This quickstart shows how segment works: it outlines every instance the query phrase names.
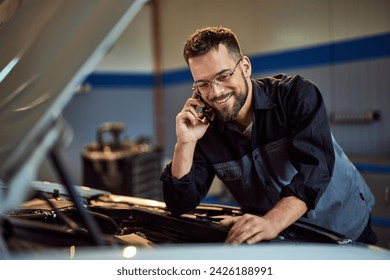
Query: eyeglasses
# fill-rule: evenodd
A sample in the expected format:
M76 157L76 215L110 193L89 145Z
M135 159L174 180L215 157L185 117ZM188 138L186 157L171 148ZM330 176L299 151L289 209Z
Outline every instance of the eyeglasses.
M217 75L213 80L207 81L199 81L194 83L192 87L192 90L198 89L198 94L202 96L207 95L208 95L211 89L212 85L211 86L212 83L219 87L220 87L227 84L230 79L233 75L235 71L242 59L242 57L236 64L233 70L227 70Z

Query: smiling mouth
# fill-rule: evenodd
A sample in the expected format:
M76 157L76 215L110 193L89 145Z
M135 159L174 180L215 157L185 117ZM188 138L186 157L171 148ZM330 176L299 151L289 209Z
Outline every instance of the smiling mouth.
M222 98L224 99L215 100L215 104L216 103L220 105L224 104L225 103L232 97L233 93L228 94L226 97Z

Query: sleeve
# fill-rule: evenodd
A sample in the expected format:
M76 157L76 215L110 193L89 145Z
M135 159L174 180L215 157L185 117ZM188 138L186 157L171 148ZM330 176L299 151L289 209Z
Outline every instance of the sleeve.
M211 185L214 175L210 170L199 151L196 150L191 171L180 179L175 179L171 174L171 163L168 164L163 171L160 177L162 183L164 199L168 209L174 216L178 216L184 213L189 212L195 209L207 194Z
M319 90L313 83L298 76L292 83L285 97L284 104L289 121L290 130L292 131L289 149L289 154L291 162L297 171L291 182L282 189L280 197L284 197L293 195L305 201L309 209L314 209L318 201L326 189L331 179L333 171L335 159L333 144L327 114L322 96Z

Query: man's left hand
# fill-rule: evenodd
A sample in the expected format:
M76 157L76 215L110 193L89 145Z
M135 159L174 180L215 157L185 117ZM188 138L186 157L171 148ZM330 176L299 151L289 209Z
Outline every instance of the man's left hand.
M278 233L274 230L274 226L266 219L262 217L249 214L242 215L244 216L230 217L226 218L220 221L221 226L231 227L227 238L225 242L232 244L239 244L244 243L251 244L259 242L265 240L270 240L276 238Z

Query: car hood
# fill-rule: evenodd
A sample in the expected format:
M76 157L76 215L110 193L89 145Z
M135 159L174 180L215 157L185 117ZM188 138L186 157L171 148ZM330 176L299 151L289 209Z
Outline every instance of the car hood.
M144 4L146 0L87 0L79 1L55 0L20 1L2 1L2 11L12 10L12 14L6 15L0 24L0 126L3 131L0 135L0 213L19 204L23 199L31 181L35 179L37 170L47 153L72 135L61 117L62 110L72 97L76 90L103 57Z

